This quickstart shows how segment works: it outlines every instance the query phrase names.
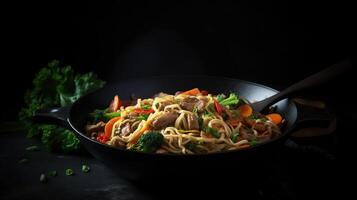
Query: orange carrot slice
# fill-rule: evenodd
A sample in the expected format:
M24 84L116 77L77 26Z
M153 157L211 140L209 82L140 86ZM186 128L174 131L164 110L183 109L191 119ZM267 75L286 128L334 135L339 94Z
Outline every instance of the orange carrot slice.
M273 113L266 115L267 118L275 124L277 125L281 123L282 121L282 116L280 114L276 113Z
M193 88L193 89L180 93L182 94L194 96L198 95L200 92L201 91L197 88Z
M104 137L111 138L112 131L114 123L117 122L117 121L122 119L122 117L115 117L113 118L106 123L104 131L105 130L104 134L106 136Z
M243 105L238 108L238 109L240 113L241 116L245 117L249 117L253 112L253 110L250 105L246 104Z

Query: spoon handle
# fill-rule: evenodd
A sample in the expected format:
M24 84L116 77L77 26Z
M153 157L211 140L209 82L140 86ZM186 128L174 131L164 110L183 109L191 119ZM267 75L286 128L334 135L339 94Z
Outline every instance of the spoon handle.
M258 106L257 104L257 110L262 110L271 105L285 98L290 95L303 90L317 86L318 86L331 80L341 74L352 68L352 65L347 61L343 61L345 62L338 63L331 66L321 71L302 80L294 84L280 92L259 102L256 102L260 105Z

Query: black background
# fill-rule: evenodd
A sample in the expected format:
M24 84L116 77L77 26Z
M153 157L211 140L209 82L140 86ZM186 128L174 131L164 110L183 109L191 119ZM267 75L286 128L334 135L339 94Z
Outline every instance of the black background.
M198 1L186 2L116 1L68 2L55 0L48 2L15 2L2 7L3 57L2 65L1 92L7 96L3 99L5 107L1 119L15 118L22 101L25 90L31 87L31 81L35 73L53 59L58 59L63 63L72 65L79 72L95 71L103 80L116 81L129 78L170 74L205 74L238 78L257 82L281 89L298 80L340 60L351 56L352 34L351 14L348 10L349 5L333 2L314 3L290 2L246 2L220 1L211 3Z
M83 2L54 0L43 2L13 2L1 7L2 54L0 83L2 108L1 121L16 120L18 111L22 105L24 92L31 87L31 82L36 72L54 58L66 64L70 64L77 71L82 73L93 71L106 81L113 81L157 75L174 74L204 74L237 78L265 84L278 89L282 89L295 82L334 63L347 58L352 59L353 29L351 6L340 2L307 3L303 2L253 2L219 1L211 3L198 1L192 2L114 1L87 1ZM350 109L354 102L345 100L352 99L354 88L354 74L350 73L306 95L327 101L329 109L337 114L338 119L350 119L339 134L346 136L350 130L346 129L352 122Z

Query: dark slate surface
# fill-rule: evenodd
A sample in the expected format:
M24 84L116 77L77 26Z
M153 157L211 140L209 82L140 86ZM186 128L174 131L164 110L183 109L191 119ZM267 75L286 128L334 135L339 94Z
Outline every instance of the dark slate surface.
M1 184L0 193L1 199L77 199L81 198L90 199L121 199L125 200L134 199L150 199L148 195L144 195L142 191L138 192L131 184L117 176L92 157L88 155L63 155L54 153L50 153L44 149L38 141L26 138L22 132L13 132L11 133L2 133L2 138L0 142L0 167ZM58 174L56 177L48 178L48 183L40 183L40 173L46 173L52 170L56 170ZM26 151L25 148L32 145L40 145L41 151ZM81 168L82 164L88 164L92 170L88 173L82 173ZM68 168L72 168L75 172L75 176L66 176L64 171ZM28 158L30 162L19 164L17 161L23 158Z
M1 133L0 148L0 174L1 180L0 195L1 199L89 199L99 199L103 200L120 199L128 200L133 199L203 199L225 199L238 196L243 198L256 199L304 199L314 197L319 198L332 195L336 190L334 180L337 176L335 144L336 144L336 134L316 139L310 139L303 142L290 141L276 158L267 163L259 163L262 169L253 174L227 166L227 172L216 172L222 175L216 179L208 175L203 178L194 177L184 180L180 177L169 177L165 180L155 180L135 183L129 182L117 176L94 158L88 155L64 155L47 152L37 140L26 138L24 132L15 132ZM40 183L40 173L46 173L52 170L57 170L58 176L49 179L47 183ZM25 148L32 145L37 145L41 147L40 151L27 152ZM91 166L91 170L88 174L81 171L82 163ZM65 171L68 167L75 170L75 176L66 176ZM18 159L29 158L29 163L18 164Z

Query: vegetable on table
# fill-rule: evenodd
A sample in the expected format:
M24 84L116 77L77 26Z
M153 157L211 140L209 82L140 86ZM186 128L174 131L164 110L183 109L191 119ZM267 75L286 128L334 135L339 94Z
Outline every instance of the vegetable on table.
M87 165L82 165L82 172L87 173L90 171L90 167Z
M41 174L40 177L40 182L45 183L46 183L48 179L47 178L45 174Z
M26 151L39 151L40 149L38 146L34 145L32 146L30 146L26 148Z
M19 164L28 163L29 161L29 159L25 158L23 158L18 161Z
M74 173L73 169L69 169L71 168L65 170L65 175L68 176L73 176L74 174Z
M141 136L137 143L131 147L131 150L144 152L147 153L152 153L156 151L162 145L164 141L164 139L163 135L159 132L149 132Z
M57 176L57 171L53 170L54 171L49 171L47 174L48 177L53 177Z
M25 105L19 113L19 119L27 131L27 137L39 137L47 148L52 151L69 152L77 152L81 149L80 142L72 132L56 125L38 124L33 121L33 113L42 108L68 106L82 96L104 86L105 82L97 78L97 77L94 73L76 74L70 66L61 66L59 61L55 60L47 64L49 65L41 69L34 78L32 88L28 90L24 97Z
M282 116L280 114L276 113L272 113L267 115L266 114L266 118L267 118L275 124L277 125L281 123L282 121Z

